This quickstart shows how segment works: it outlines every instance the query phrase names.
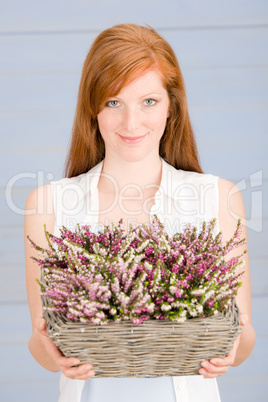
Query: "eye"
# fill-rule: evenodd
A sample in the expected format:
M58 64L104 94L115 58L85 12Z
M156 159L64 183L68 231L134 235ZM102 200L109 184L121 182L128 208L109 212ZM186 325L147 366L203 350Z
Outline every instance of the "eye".
M106 103L106 106L111 107L113 108L118 106L119 105L119 101L113 100L109 101Z
M148 106L154 105L156 102L154 99L146 99L144 103Z

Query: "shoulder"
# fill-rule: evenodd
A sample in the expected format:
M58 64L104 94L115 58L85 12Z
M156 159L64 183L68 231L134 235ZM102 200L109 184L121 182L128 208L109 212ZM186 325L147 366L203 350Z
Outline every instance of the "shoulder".
M69 178L63 178L57 181L52 181L51 183L52 195L63 192L66 193L73 193L79 198L83 197L87 193L88 193L95 184L101 172L103 161L96 165L88 171L79 175Z
M166 191L170 194L170 193L178 195L178 194L198 197L200 199L205 197L210 199L210 201L216 203L218 206L218 183L219 177L212 174L200 173L178 169L176 169L172 166L166 163L165 170L165 175L163 178L164 186L166 187Z
M52 204L52 197L51 188L50 184L46 184L35 189L28 195L25 206L25 210L27 211L34 208L46 207Z
M165 167L166 176L170 176L172 180L173 181L179 184L190 184L190 183L198 185L198 184L207 183L217 183L219 178L218 176L212 174L193 172L195 171L188 171L174 168L173 166L164 161L164 169Z
M220 207L223 214L224 212L228 215L234 215L239 216L239 214L242 219L244 216L244 209L243 198L241 193L237 185L230 181L219 177L219 197Z
M27 211L31 210L33 214L35 209L44 213L53 209L53 195L60 190L61 192L75 187L76 183L78 185L83 178L85 174L76 177L70 178L64 178L56 181L52 181L48 184L38 187L35 189L28 195L25 206L25 210Z
M244 206L242 194L236 184L226 179L220 178L219 181L219 218L220 228L226 238L230 237L233 234L237 224L238 219L241 219L242 223L244 227L244 236L246 236L246 222Z
M25 235L28 235L32 238L39 239L43 244L44 240L43 232L44 224L46 224L47 230L53 233L55 221L55 217L50 183L46 185L41 186L32 191L29 195L26 201L25 208Z
M68 178L62 178L58 180L54 181L50 181L52 182L50 183L52 188L55 187L62 187L62 188L74 185L79 185L84 182L85 178L90 175L90 170L89 172L81 174L80 175Z
M81 174L77 176L69 178L63 178L59 180L50 182L51 198L54 206L55 214L56 216L59 210L64 206L64 209L70 210L79 202L84 198L86 194L90 193L92 185L91 175L89 170L89 172Z

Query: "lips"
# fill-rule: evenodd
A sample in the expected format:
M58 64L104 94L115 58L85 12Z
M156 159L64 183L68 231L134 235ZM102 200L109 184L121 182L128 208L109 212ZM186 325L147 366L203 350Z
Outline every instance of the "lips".
M134 137L126 137L122 136L119 134L120 137L125 143L134 144L138 143L143 140L142 139L146 137L147 134L143 135L144 136Z

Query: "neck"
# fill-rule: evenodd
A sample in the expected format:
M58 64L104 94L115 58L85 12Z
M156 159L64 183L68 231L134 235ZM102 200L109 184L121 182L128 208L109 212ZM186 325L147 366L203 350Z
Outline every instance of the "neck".
M155 155L149 155L141 160L131 161L117 158L116 160L108 155L104 158L99 186L99 190L106 192L122 191L129 194L147 192L147 193L156 192L161 182L162 164L159 154Z

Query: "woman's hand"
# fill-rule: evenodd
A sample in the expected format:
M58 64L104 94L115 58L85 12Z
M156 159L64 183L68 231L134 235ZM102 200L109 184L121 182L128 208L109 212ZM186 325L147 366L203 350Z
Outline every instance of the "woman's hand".
M92 365L87 363L79 366L80 367L74 367L80 363L79 359L75 358L66 358L54 344L51 339L50 339L46 330L46 322L44 318L40 318L36 320L36 328L40 336L42 341L45 343L46 347L47 354L53 359L55 363L65 376L71 379L88 380L96 374L92 369Z
M214 378L220 376L228 371L229 367L233 366L235 359L237 350L239 346L241 338L241 333L235 341L232 349L225 358L214 358L209 361L204 361L200 363L202 367L199 371L199 374L203 375L204 378ZM244 326L248 323L248 316L245 314L241 314L240 320L240 324L242 327L242 331Z

